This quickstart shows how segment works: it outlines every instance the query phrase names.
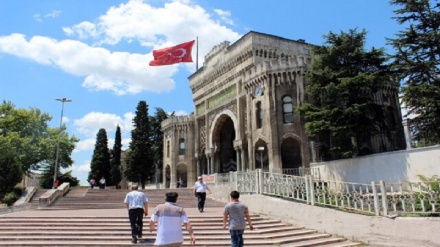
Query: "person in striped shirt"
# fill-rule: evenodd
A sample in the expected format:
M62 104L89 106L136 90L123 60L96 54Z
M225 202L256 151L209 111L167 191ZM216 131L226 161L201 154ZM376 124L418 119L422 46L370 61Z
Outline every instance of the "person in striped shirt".
M182 231L182 224L186 229L190 236L190 244L195 244L195 238L193 230L191 224L183 207L176 204L178 196L178 192L168 192L165 196L165 203L157 205L154 210L151 216L150 221L150 232L154 232L156 224L157 226L156 239L154 244L155 246L172 247L179 247L183 245L184 239Z
M253 230L253 227L249 213L248 207L244 204L239 201L239 197L240 195L238 191L232 191L230 194L231 200L225 207L223 217L223 228L227 230L227 222L231 238L231 247L241 247L244 245L243 234L246 227L246 220L249 225L250 230Z

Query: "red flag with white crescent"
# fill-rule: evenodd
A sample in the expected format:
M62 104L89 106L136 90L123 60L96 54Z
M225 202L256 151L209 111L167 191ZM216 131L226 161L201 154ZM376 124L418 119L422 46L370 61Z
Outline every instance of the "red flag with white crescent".
M191 54L193 45L195 41L196 40L192 40L192 41L187 42L171 47L164 48L156 50L153 50L153 54L154 60L150 61L149 65L152 66L170 65L172 64L184 62L193 62Z

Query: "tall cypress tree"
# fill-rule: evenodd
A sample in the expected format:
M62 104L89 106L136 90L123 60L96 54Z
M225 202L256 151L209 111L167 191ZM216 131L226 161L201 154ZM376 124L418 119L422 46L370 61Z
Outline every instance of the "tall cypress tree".
M88 179L94 178L98 182L103 176L108 181L110 177L110 155L108 147L108 141L107 134L105 129L101 128L98 132L95 147L93 154L91 165L91 170L89 173Z
M127 166L125 171L125 175L129 181L137 182L140 181L142 185L142 188L145 188L145 183L154 181L155 165L153 161L151 138L150 120L148 114L148 104L144 101L140 101L137 107L136 114L133 120L133 124L134 128L131 132L131 141L129 145L129 150L126 157L126 162Z
M411 118L409 121L412 128L413 139L420 145L432 145L440 143L440 30L440 2L431 0L392 0L391 4L401 7L394 12L398 15L394 18L400 25L407 27L398 33L396 39L388 39L394 47L397 53L393 55L394 60L394 64L401 73L401 77L403 80L402 93L403 95L402 100L408 111L407 113Z
M114 145L112 150L111 151L111 158L110 181L111 185L117 185L121 180L121 150L122 146L121 139L121 130L119 126L118 124L116 131Z
M373 48L369 51L364 50L366 31L358 32L354 29L337 34L331 32L325 36L327 45L312 48L316 59L312 63L312 69L306 74L307 84L307 92L311 102L297 108L305 118L305 124L306 132L316 141L328 148L322 159L331 159L348 158L369 153L361 153L356 144L361 140L367 140L370 136L385 130L385 113L381 106L374 102L374 94L391 80L391 73L385 64L386 56L383 50Z
M154 162L157 166L159 172L163 170L163 133L161 127L161 122L166 119L168 118L168 116L166 112L161 108L156 108L156 112L154 116L152 116L150 120L152 132L152 138L151 136L152 144L152 150ZM162 176L158 176L158 181L161 182ZM174 115L174 113L171 114Z

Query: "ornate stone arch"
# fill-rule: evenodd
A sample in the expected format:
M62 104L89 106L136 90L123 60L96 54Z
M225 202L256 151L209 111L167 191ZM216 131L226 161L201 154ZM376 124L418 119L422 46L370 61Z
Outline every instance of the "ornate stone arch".
M237 156L236 151L234 147L234 141L236 141L239 133L238 128L238 122L236 117L234 113L229 109L225 109L215 116L211 123L210 130L209 134L210 138L209 144L211 148L211 152L212 172L218 172L225 173L237 170Z
M187 187L186 186L188 183L188 164L184 162L180 162L176 164L175 172L176 176L176 187L180 187L178 186L182 184L179 184L180 179L182 182L183 180L183 187Z
M282 169L294 169L302 167L302 160L301 139L300 137L292 133L288 133L284 135L283 135L281 139L280 140L280 154L281 160L282 166L281 164Z
M229 118L232 120L234 126L235 134L235 138L239 137L238 122L236 117L232 111L228 109L226 109L221 112L215 116L210 127L209 135L210 139L209 144L209 148L215 148L216 145L215 145L218 140L219 136L218 134L224 122Z
M268 147L269 141L268 143L267 139L262 136L260 136L254 143L254 156L255 168L258 169L263 169L264 171L268 171L269 169L269 152Z

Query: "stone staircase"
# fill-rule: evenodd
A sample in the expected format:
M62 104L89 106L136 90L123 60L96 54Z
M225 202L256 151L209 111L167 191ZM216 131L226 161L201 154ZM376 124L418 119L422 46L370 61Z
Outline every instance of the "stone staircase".
M150 217L145 217L143 237L137 244L131 244L130 229L126 210L122 202L128 190L72 189L66 196L59 199L50 208L42 210L31 210L5 215L0 215L0 246L151 246L155 238L155 232L149 233L147 221ZM252 213L251 216L255 229L251 231L247 229L244 236L246 246L316 246L337 247L360 246L360 244L302 227L290 225L263 215ZM190 245L189 237L184 230L185 238L184 246L230 246L230 239L228 230L222 229L222 215L224 203L208 199L205 208L205 213L198 212L195 198L191 189L174 189L179 193L178 204L184 207L192 223L196 238L196 245ZM164 202L164 196L166 192L171 190L162 189L158 190L144 190L149 200L149 209L151 213L155 206Z

